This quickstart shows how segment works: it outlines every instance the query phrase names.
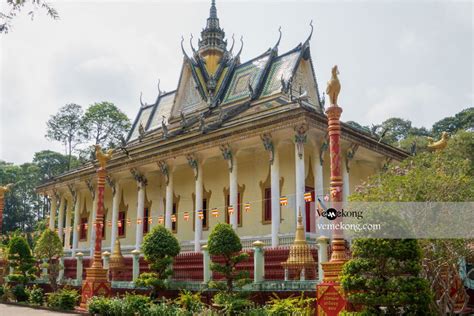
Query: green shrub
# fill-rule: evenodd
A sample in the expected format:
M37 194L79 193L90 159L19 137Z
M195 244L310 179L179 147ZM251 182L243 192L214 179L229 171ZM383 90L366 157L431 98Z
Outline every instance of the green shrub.
M31 280L35 279L34 272L36 271L34 258L33 258L31 250L26 239L18 235L14 235L10 240L8 246L7 261L8 259L9 266L13 268L15 275L21 275L22 277L19 281L25 285ZM9 280L11 280L11 276L9 276Z
M268 315L282 316L287 315L299 315L304 316L315 315L314 305L315 307L315 298L305 298L302 292L301 296L297 297L290 296L290 297L284 299L277 297L279 296L274 293L266 308Z
M176 304L182 308L183 310L188 311L194 313L198 313L202 311L205 305L202 303L201 298L201 293L199 292L193 293L190 291L184 290L180 292L179 297L175 300Z
M137 284L146 284L153 287L153 291L152 295L156 297L159 290L166 286L165 280L172 274L171 265L175 256L179 254L180 250L179 242L171 232L162 225L157 225L151 232L146 235L142 244L142 249L145 259L149 264L151 272L144 275Z
M223 315L231 315L248 314L254 306L253 302L246 298L240 293L220 292L213 296L213 305L219 309Z
M13 287L11 291L17 302L24 302L28 300L28 295L26 291L25 286L21 284L18 284Z
M11 291L11 289L10 285L6 284L2 284L4 285L0 285L0 301L3 302L7 302L15 299Z
M63 289L56 292L48 293L47 305L53 309L66 310L74 310L80 296L76 290Z
M187 312L182 310L174 304L170 304L170 302L168 301L164 300L152 305L149 309L147 316L186 316L191 316L194 314L191 312Z
M114 315L114 314L109 313L111 312L111 307L112 299L107 298L99 296L94 296L89 299L87 303L87 307L89 314L93 315L97 314L98 315ZM120 315L121 314L116 314L116 315Z
M34 250L35 254L38 259L46 260L46 265L47 263L49 281L53 291L57 291L57 281L59 274L59 272L62 268L59 259L63 254L63 248L62 243L57 233L47 228L46 228L41 235L37 242Z
M148 311L151 304L151 298L147 296L127 293L123 299L123 306L122 310L125 315L136 315L134 314L142 315L146 315Z
M39 305L39 306L43 305L44 301L44 294L43 290L36 285L35 284L32 288L28 289L27 290L28 298L28 302L33 305Z

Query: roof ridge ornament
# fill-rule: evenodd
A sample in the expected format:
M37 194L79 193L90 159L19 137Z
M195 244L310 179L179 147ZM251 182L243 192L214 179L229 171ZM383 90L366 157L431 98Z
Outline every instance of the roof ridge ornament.
M241 46L241 47L235 58L236 60L240 58L240 55L242 51L244 44L243 40L243 36L242 34L240 38Z
M310 40L311 40L314 29L313 22L313 20L311 20L309 26L310 24L311 29L310 33L308 37L304 43L306 45L308 45Z
M193 55L195 56L199 55L198 54L193 45L193 38L194 38L192 33L190 33L190 45L193 52Z
M282 36L281 26L280 25L278 29L279 35L279 37L276 43L272 49L272 51L276 52L277 54L278 52L278 47L280 43Z
M190 59L185 50L184 47L183 42L184 44L184 36L181 36L181 48L186 60L188 60L189 62Z
M145 103L144 104L142 98L143 92L140 92L140 101L141 107L145 107L149 105L150 104Z
M228 52L231 57L232 55L232 54L235 42L235 38L234 35L236 34L232 34L232 43L231 47Z
M157 87L159 95L158 94L159 98L163 93L164 95L164 90L163 92L160 88L160 79L158 79Z

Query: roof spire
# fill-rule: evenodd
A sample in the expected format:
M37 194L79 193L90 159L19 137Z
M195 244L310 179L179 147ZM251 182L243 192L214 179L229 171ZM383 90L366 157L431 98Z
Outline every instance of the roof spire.
M217 14L217 10L215 0L211 0L210 14L207 20L206 27L201 33L201 39L199 42L199 53L211 49L216 49L222 52L226 50L227 43L224 39L225 35L224 30L220 28L219 21Z

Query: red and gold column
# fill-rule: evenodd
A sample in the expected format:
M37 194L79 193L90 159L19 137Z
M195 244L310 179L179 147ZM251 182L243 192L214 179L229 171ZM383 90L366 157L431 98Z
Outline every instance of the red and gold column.
M103 268L101 253L102 255L102 234L104 219L104 195L106 176L106 166L107 162L111 157L112 153L110 150L106 155L102 152L99 146L96 146L96 158L99 160L100 166L96 173L98 178L97 183L97 210L96 221L94 222L96 235L93 260L91 267L86 269L86 277L82 284L82 289L81 308L86 309L88 299L94 296L102 296L107 297L111 295L111 284L107 278L108 271Z
M321 264L324 272L324 277L321 283L317 287L317 293L318 315L338 315L345 307L346 303L339 280L342 271L342 267L348 260L346 253L345 241L343 237L343 231L339 227L333 230L331 246L332 252L330 260ZM330 156L330 191L331 207L340 212L342 206L343 184L341 169L341 158L340 139L341 129L340 120L342 109L337 103L337 99L340 89L340 84L337 75L338 74L337 65L332 68L332 79L328 82L327 93L330 99L331 103L326 112L328 119L328 129ZM339 217L332 221L335 227L342 223L342 219Z

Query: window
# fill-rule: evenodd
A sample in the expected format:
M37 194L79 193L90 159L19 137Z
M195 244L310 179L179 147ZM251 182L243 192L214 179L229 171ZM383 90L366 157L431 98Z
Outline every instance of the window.
M264 204L263 221L264 223L268 223L271 222L272 218L271 195L271 188L265 188L264 193Z
M148 221L149 217L149 209L147 206L144 210L143 223L143 233L144 235L148 233L149 231L149 225Z
M242 221L241 202L241 196L239 191L238 195L238 199L237 197L238 203L237 211L238 225L239 227L242 226ZM230 197L229 193L226 197L226 206L224 211L225 215L225 220L228 225L230 222L230 216L228 212L228 208L230 204Z
M87 238L88 220L88 218L86 217L82 217L80 223L80 240L86 240Z
M176 221L172 222L172 231L173 233L177 233L178 220L177 211L177 204L175 203L173 203L172 214L173 215L176 217Z
M118 228L118 236L121 237L125 237L126 230L125 229L126 225L126 221L125 216L126 218L126 212L124 211L119 211L118 218L118 223L119 221Z

